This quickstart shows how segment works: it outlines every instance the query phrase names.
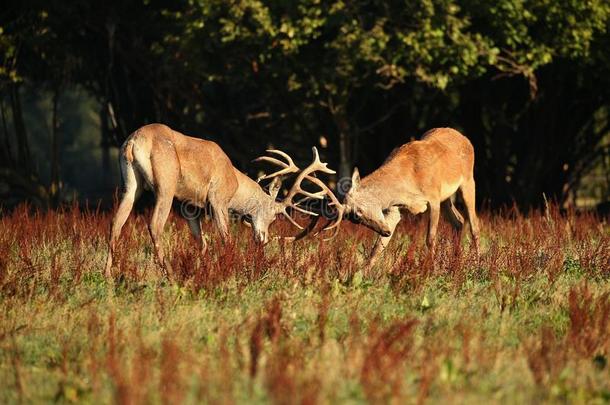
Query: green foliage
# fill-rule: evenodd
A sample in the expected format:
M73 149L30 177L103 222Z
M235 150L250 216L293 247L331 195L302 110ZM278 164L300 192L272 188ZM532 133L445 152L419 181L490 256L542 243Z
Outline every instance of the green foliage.
M0 28L0 54L2 62L0 66L0 80L4 85L4 82L11 82L13 83L19 81L19 78L16 67L14 63L17 52L17 49L14 38L8 35L1 25Z
M278 73L287 68L305 76L301 78L302 84L311 81L322 84L314 87L326 89L333 93L332 83L350 82L355 86L374 83L389 84L411 78L442 89L457 79L476 77L491 69L512 72L516 65L531 73L558 58L584 58L589 56L592 42L606 32L610 7L606 1L584 2L573 0L559 2L550 0L528 1L505 0L491 3L478 1L423 0L412 2L355 2L306 0L293 2L240 0L236 2L210 1L193 2L194 8L186 15L178 11L174 17L185 26L182 40L189 55L191 49L217 47L218 51L238 48L258 63L270 65L268 69Z
M480 0L353 1L285 0L194 0L166 3L132 0L110 7L89 3L12 6L0 22L0 75L3 91L18 81L54 91L63 87L82 86L106 107L99 117L109 127L102 144L119 144L131 131L147 122L162 121L184 132L217 140L240 168L269 143L285 146L297 156L323 136L328 142L327 158L343 177L357 163L365 173L377 166L394 147L434 126L453 126L464 131L474 143L484 193L495 205L517 201L525 204L538 203L543 192L549 197L566 200L603 152L600 141L608 131L604 118L609 107L609 2L602 0L502 0L491 2ZM531 151L529 143L562 145L562 151Z

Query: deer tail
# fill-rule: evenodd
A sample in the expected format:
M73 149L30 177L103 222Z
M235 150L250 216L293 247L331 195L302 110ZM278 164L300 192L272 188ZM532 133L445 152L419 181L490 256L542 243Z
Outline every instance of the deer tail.
M124 154L125 158L128 162L132 163L134 159L133 150L133 141L131 140L129 140L125 146L124 150Z

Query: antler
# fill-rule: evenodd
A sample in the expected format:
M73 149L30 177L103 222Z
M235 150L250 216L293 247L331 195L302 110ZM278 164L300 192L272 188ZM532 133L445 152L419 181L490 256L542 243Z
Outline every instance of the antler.
M259 162L264 161L275 165L281 167L281 169L271 174L265 174L257 178L257 182L268 179L283 176L294 173L298 173L301 169L295 165L293 159L286 153L280 150L274 149L270 149L265 152L278 155L284 158L287 162L284 162L276 158L269 156L262 156L252 160L255 162ZM302 230L305 229L298 223L286 212L286 206L282 212L282 213L293 225ZM317 216L318 214L311 212L300 207L296 204L291 207L298 211L310 215Z
M282 169L276 172L267 175L263 175L256 179L257 182L268 179L293 173L299 172L300 170L294 163L291 157L286 153L280 150L270 149L265 152L276 154L280 156L285 158L288 162L283 162L276 158L268 156L262 156L257 158L252 161L257 162L265 161L276 165L282 167Z
M321 162L317 148L314 146L312 150L314 157L313 162L302 171L294 163L291 157L286 153L280 150L274 149L267 150L267 152L278 155L284 158L286 163L274 157L266 156L261 156L254 160L256 162L264 161L280 167L281 169L273 173L260 176L257 180L258 183L263 180L295 173L299 173L283 202L284 208L282 212L290 222L301 230L305 229L293 219L286 211L288 207L305 214L317 217L319 214L309 211L299 205L304 201L314 199L322 200L327 196L331 200L331 204L337 209L337 218L333 224L324 228L323 231L335 228L339 225L342 219L344 209L342 205L327 185L315 176L316 171L329 174L335 174L335 171L327 167L327 163ZM305 179L321 189L316 192L311 192L303 189L301 185ZM293 199L299 194L305 197L295 203ZM308 226L307 233L311 231Z
M337 208L337 218L333 224L324 228L323 230L329 230L338 226L342 220L344 208L329 187L317 177L311 176L317 171L329 174L335 174L335 171L327 167L327 163L321 162L317 148L314 146L312 150L314 157L313 161L309 166L299 173L293 185L287 195L284 204L286 207L290 206L298 211L310 214L318 215L305 210L297 205L304 200L295 203L292 201L295 196L302 195L306 197L305 199L323 199L327 196L331 200L331 204ZM321 190L313 193L303 189L301 185L304 180L307 180L320 188Z

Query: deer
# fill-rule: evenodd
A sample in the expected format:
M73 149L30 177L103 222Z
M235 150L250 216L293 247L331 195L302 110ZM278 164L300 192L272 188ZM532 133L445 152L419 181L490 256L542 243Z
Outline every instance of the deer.
M144 189L152 190L155 195L155 203L148 228L154 247L156 258L161 267L163 274L168 278L168 271L171 267L165 256L161 242L161 235L175 198L203 208L208 204L213 211L214 222L223 240L229 240L229 203L238 189L238 181L231 161L218 144L212 141L191 137L180 133L163 124L149 124L138 129L131 134L122 145L119 154L123 193L112 222L105 271L107 277L111 277L111 268L117 240L134 204ZM201 251L205 253L206 243L201 232L199 218L187 218L191 231L201 243Z
M289 216L288 209L296 210L309 215L319 215L303 208L293 201L296 196L302 195L306 198L324 199L324 194L332 193L324 183L314 177L316 171L335 173L319 160L318 152L314 149L314 162L303 170L296 166L290 156L280 150L270 150L266 152L285 157L286 163L267 155L254 160L266 161L283 167L278 172L262 176L256 182L234 167L228 157L216 143L184 135L162 124L151 124L142 127L130 135L121 148L119 155L123 186L123 194L112 223L105 272L106 277L111 277L112 259L120 233L136 201L144 189L151 189L155 195L155 204L149 227L157 260L165 277L169 277L170 263L165 257L160 238L174 198L203 209L208 203L223 241L230 240L228 228L230 212L246 217L251 224L254 238L258 243L265 244L269 241L268 230L279 213L285 216L300 229L305 229ZM201 216L186 216L191 234L199 242L202 255L206 253L207 245L201 226ZM283 177L299 173L284 201L276 201ZM314 194L300 187L304 179L320 186L320 190ZM273 179L266 193L258 182L266 179ZM288 240L298 239L289 236Z
M376 232L378 236L365 264L365 269L370 269L390 241L401 218L401 209L405 209L416 216L429 210L429 217L426 243L430 252L434 255L439 217L441 212L456 231L461 232L465 223L464 218L456 208L451 198L456 194L460 195L464 203L473 243L477 254L479 250L479 224L475 209L474 149L470 141L458 131L450 128L435 128L426 132L421 139L409 142L393 150L381 166L366 177L361 179L357 166L353 171L351 185L341 204L332 203L337 211L337 219L331 227L337 227L344 217L367 227Z

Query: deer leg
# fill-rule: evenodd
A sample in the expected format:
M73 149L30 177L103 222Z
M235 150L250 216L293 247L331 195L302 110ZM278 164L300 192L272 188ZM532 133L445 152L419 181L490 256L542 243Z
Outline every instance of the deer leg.
M397 225L400 221L401 217L400 211L398 207L391 207L388 212L385 216L385 220L389 227L391 234L388 236L384 236L378 235L375 244L367 260L365 267L366 271L370 270L377 260L381 253L388 245L393 235L395 229Z
M470 230L473 241L477 255L479 254L479 246L480 232L478 219L476 214L475 205L475 182L473 177L465 182L460 186L461 195L467 210L467 218L470 226Z
M154 145L153 153L151 153L151 165L153 178L151 182L155 188L155 205L149 226L149 230L154 247L157 261L161 268L163 275L168 278L171 271L171 264L164 254L161 237L166 222L170 213L180 174L180 165L173 144L169 142L161 142Z
M124 191L119 205L113 219L108 246L108 251L104 275L111 278L111 270L116 243L120 235L122 228L129 216L134 203L140 195L142 190L141 185L141 178L134 169L132 164L121 161L121 166L124 184Z
M209 202L212 209L213 219L223 241L227 241L230 239L229 230L229 213L228 206L231 196L228 196L217 187L211 186L208 198Z
M226 242L226 241L230 240L229 227L229 217L228 208L225 206L217 207L219 206L213 206L213 214L215 224L220 233L222 240Z
M164 195L160 193L157 196L156 202L150 224L149 225L149 230L154 246L156 255L158 262L162 269L164 276L168 277L169 273L171 270L171 265L164 255L164 252L162 246L161 236L172 206L173 195Z
M457 209L453 203L450 198L441 203L441 210L445 218L453 227L455 231L460 232L462 231L464 223L464 219Z
M206 243L201 227L201 223L199 216L195 218L187 218L187 222L192 235L200 245L201 255L205 255L207 248L207 241Z
M440 203L437 201L429 201L429 220L427 238L426 242L429 249L433 255L435 250L436 244L436 237L440 212Z

